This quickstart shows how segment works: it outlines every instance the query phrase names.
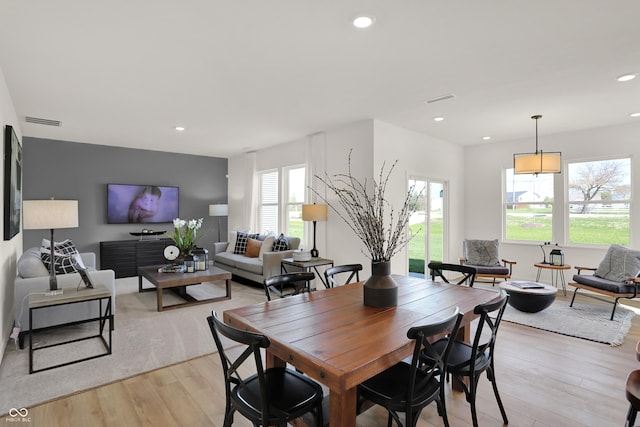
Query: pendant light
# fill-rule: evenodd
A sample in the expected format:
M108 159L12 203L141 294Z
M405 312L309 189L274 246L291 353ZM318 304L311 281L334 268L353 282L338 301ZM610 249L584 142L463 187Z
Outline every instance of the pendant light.
M514 174L534 174L561 173L561 152L544 152L538 149L538 121L543 115L535 115L530 117L536 121L536 134L535 138L536 148L535 153L518 153L514 154Z

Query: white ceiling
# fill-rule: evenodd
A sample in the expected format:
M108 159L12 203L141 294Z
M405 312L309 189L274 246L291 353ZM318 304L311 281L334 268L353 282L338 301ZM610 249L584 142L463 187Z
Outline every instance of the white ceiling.
M81 0L0 0L0 62L25 136L224 157L281 143L362 119L375 118L461 145L487 143L480 138L489 134L492 142L534 137L533 114L544 115L539 124L541 149L545 134L640 121L628 114L640 111L640 78L621 84L615 78L623 73L640 72L640 0L541 0L537 1L481 0L438 1L434 0L330 0L322 1L294 0L113 0L100 2ZM350 18L363 12L376 16L376 24L366 31L351 27ZM60 128L26 123L26 116L62 121ZM455 98L427 105L424 100L455 93ZM176 124L186 126L185 132L175 132ZM434 116L444 116L443 122L433 122Z

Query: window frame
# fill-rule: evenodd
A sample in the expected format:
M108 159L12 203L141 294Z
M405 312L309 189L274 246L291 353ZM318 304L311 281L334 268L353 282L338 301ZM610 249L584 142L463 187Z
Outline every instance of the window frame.
M572 205L579 205L626 204L628 207L628 231L627 242L617 244L628 245L632 243L632 219L633 197L633 159L631 155L623 155L621 156L600 156L591 158L566 161L564 165L564 172L563 186L564 192L563 215L564 224L563 235L564 245L578 247L609 247L612 243L606 242L601 242L595 243L571 241L571 221ZM619 160L624 160L628 161L628 187L629 185L628 199L602 201L602 198L595 201L579 201L571 200L570 195L570 183L569 166L571 165L600 162L616 161Z
M289 183L290 173L294 170L302 169L304 172L304 185L306 189L307 173L307 166L303 164L291 165L257 171L259 190L257 207L258 215L257 221L259 232L263 232L267 231L289 235L290 231L289 210L290 206L299 206L300 212L305 199L295 202L290 202L291 190ZM264 203L263 184L263 176L275 173L277 181L276 188L277 193L275 202ZM263 220L263 207L268 206L276 206L276 230L271 230L266 228ZM304 226L302 235L301 240L304 236Z
M553 196L552 200L530 201L519 202L507 200L508 177L507 175L509 170L515 170L511 167L503 169L502 178L503 185L501 197L502 201L502 241L512 243L533 243L538 244L546 239L520 239L508 238L507 233L508 207L513 205L518 206L543 205L550 205L551 213L551 230L549 240L553 240L556 230L557 225L555 219L558 203L555 190L556 178L557 174L552 174L551 189ZM521 174L532 177L529 179L539 179L535 174ZM511 194L516 194L515 188L512 188Z

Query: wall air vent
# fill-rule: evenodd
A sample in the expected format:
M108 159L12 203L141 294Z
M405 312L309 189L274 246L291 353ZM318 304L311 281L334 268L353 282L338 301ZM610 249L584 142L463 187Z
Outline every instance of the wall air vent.
M456 96L453 94L446 94L448 95L444 95L424 101L427 104L435 103L438 102L443 101L454 98Z
M62 123L58 120L47 119L28 116L26 116L24 120L28 123L38 124L43 125L60 127Z

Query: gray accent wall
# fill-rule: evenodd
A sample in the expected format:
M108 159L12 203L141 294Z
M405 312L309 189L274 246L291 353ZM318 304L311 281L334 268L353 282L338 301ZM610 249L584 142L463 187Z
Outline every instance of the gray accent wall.
M122 184L176 186L180 188L180 215L181 219L204 218L203 228L204 234L199 243L211 253L218 234L218 218L208 217L208 205L215 203L227 203L227 184L228 162L226 158L200 156L35 138L23 137L23 200L56 198L79 200L79 228L55 230L55 241L71 238L81 252L95 252L99 260L99 241L138 239L129 232L140 232L143 228L170 232L173 224L107 224L107 183ZM40 245L43 237L49 238L49 230L23 230L23 245L25 249ZM226 241L227 218L221 218L221 238Z

